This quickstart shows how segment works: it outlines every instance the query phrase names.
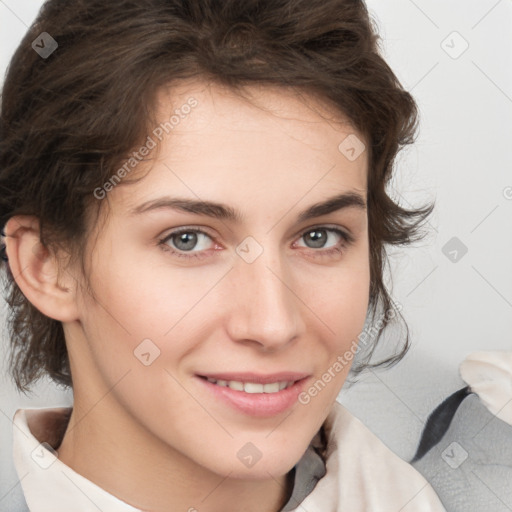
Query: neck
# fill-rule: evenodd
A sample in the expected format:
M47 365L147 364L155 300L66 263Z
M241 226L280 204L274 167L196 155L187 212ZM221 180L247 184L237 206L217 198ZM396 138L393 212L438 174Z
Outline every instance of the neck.
M165 512L169 510L180 510L192 512L241 512L279 512L289 499L293 486L293 480L290 475L260 480L234 479L226 475L216 474L197 464L141 427L112 397L108 395L99 402L89 404L81 397L75 397L74 407L63 439L58 449L59 459L75 471L116 497L135 507L148 512Z

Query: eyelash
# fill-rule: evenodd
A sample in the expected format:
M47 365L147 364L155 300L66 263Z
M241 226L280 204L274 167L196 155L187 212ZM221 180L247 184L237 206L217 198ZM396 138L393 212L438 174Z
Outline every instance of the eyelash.
M202 259L209 256L205 251L194 253L188 253L173 249L166 243L176 236L185 233L190 233L203 234L214 241L212 236L207 233L207 232L197 228L193 228L183 227L170 233L158 241L158 246L160 246L163 251L168 252L176 256L190 260L195 259ZM339 235L341 239L340 243L335 247L329 249L323 250L321 248L317 250L309 248L315 253L319 253L313 257L327 257L341 253L344 248L351 245L354 241L354 237L350 234L336 227L324 226L314 226L303 231L298 239L311 232L320 230L324 230L328 232L333 232Z

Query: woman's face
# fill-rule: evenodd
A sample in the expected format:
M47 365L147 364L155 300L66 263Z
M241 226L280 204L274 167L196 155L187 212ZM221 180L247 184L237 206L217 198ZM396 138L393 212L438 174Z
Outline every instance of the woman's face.
M215 473L238 478L262 479L288 472L300 458L325 419L350 369L344 353L352 349L363 326L369 301L369 253L366 202L367 156L350 125L326 121L333 113L323 109L324 118L284 89L251 87L254 101L269 111L257 108L223 87L198 83L177 87L159 96L159 124L149 135L146 146L160 145L158 159L140 164L137 155L121 176L146 176L137 183L106 187L96 195L109 201L110 212L91 239L89 270L95 301L85 290L79 297L79 321L65 326L74 382L75 405L101 398L103 391L114 404L104 422L118 429L122 423L140 434L148 446L159 446L165 456L180 458Z

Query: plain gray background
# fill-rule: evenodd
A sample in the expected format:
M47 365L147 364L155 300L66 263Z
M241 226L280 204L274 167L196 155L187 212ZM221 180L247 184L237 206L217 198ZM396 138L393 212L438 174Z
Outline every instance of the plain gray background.
M409 459L413 454L425 420L431 410L448 394L464 385L458 374L458 364L474 350L511 350L512 343L512 2L508 0L369 0L367 4L378 25L385 57L405 88L413 94L420 107L421 122L417 143L402 153L396 162L397 174L392 193L406 205L418 205L427 200L436 200L436 209L430 221L428 238L413 248L392 251L393 298L401 304L410 328L413 347L406 359L391 370L367 374L355 385L343 390L339 399L401 457ZM5 374L5 367L0 374L0 510L15 510L20 488L12 463L12 417L16 408L71 405L72 396L43 381L30 397L17 394ZM38 0L0 0L0 70L5 70L14 51L42 3ZM6 353L5 333L2 338L2 354Z

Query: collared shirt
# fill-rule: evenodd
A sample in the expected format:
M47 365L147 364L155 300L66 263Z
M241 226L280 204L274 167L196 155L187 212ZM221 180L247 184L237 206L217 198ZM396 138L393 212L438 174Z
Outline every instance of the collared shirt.
M393 510L404 512L445 512L438 498L426 480L411 466L394 454L357 419L348 412L343 406L336 402L323 426L326 438L326 464L318 458L314 444L319 441L317 435L295 469L295 483L292 496L282 512L336 512L340 511L361 512L386 512ZM20 479L26 501L31 512L142 512L79 474L59 460L51 446L41 436L37 440L28 426L26 410L19 409L14 416L13 436L14 440L13 451L15 467ZM60 409L66 413L62 417L69 417L69 409ZM55 426L63 434L65 425ZM49 414L52 409L45 409Z
M508 351L480 351L471 353L460 365L460 373L462 378L470 387L473 392L477 394L482 402L490 412L509 425L512 425L512 352Z

